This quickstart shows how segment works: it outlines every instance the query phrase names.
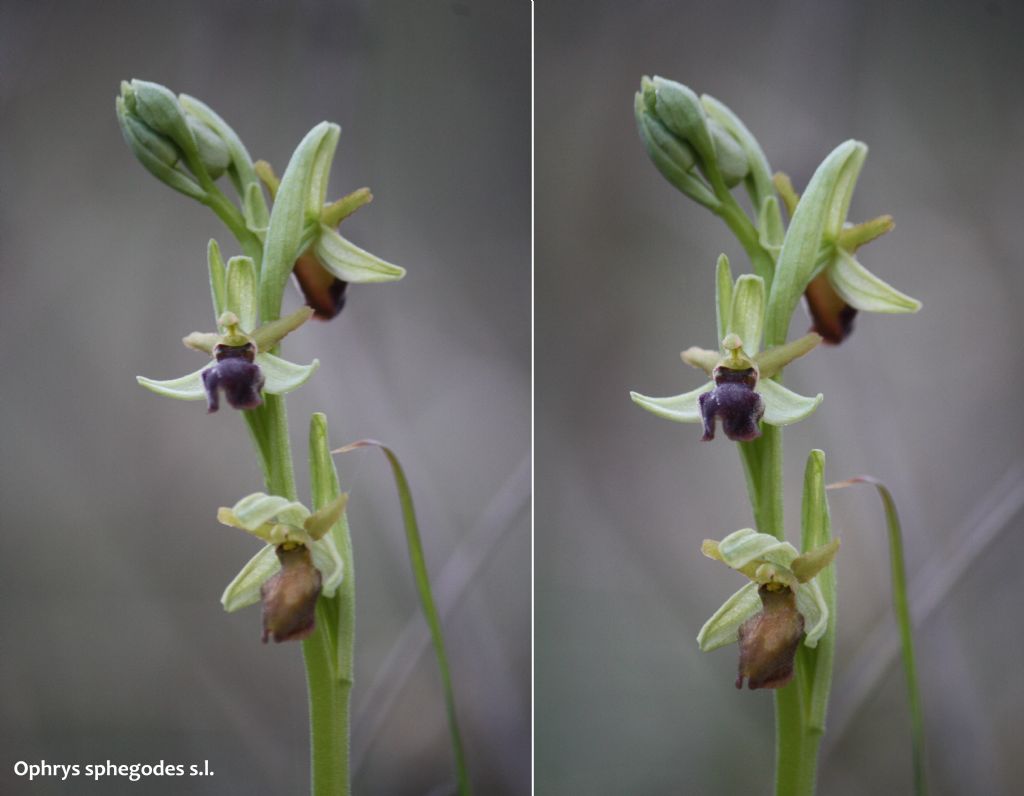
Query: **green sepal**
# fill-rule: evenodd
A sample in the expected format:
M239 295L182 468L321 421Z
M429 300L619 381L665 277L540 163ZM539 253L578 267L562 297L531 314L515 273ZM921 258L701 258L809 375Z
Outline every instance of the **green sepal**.
M314 186L314 172L330 160L321 153L328 152L332 155L340 134L340 127L323 121L307 133L294 152L279 186L269 220L263 266L260 276L261 317L266 322L279 318L284 287L298 257L312 240L304 237L315 230L310 224L319 218L320 204L311 210L311 190L325 188L326 175L317 174Z
M720 343L728 333L728 325L731 313L734 283L728 258L724 253L719 256L716 266L716 315L718 335L717 339Z
M391 264L356 246L341 236L331 227L321 224L315 243L315 254L322 266L337 278L350 283L373 283L395 281L402 279L406 272L404 268Z
M758 584L750 581L728 598L704 624L697 635L697 641L701 651L706 652L734 643L738 640L738 630L743 623L761 611L762 603L758 594Z
M247 228L262 241L265 241L269 220L269 215L261 188L258 183L251 183L244 188L242 209Z
M252 258L245 256L234 256L228 261L226 272L226 311L234 313L238 319L242 330L249 332L256 327L258 308L258 288L256 268Z
M857 261L855 257L843 249L837 247L835 257L826 272L829 281L846 303L858 310L879 313L914 313L921 309L921 302L897 290L873 274Z
M832 228L839 212L848 206L855 181L866 156L867 147L860 142L849 140L838 146L818 167L794 213L779 255L767 303L766 346L779 345L785 341L791 316L813 274L820 246L827 231ZM839 217L836 233L842 224L842 217Z
M319 360L315 359L308 365L298 365L266 352L256 354L255 361L265 377L264 390L272 394L284 394L295 390L309 379L319 366Z
M758 236L760 245L772 255L773 259L777 260L785 237L785 231L777 198L768 195L761 206L759 215Z
M802 420L814 412L823 399L823 395L819 393L814 398L798 395L772 379L760 379L755 390L762 396L765 406L763 421L775 426L786 426Z
M180 378L162 381L150 379L142 376L136 377L138 383L153 392L164 396L181 400L198 400L206 398L206 392L202 380L202 373L205 367Z
M821 343L823 338L818 334L813 332L784 344L768 349L758 354L755 358L762 379L768 379L774 376L792 361L808 353Z
M635 392L630 393L632 400L638 405L657 416L677 422L688 423L694 423L702 421L698 400L699 396L714 389L714 382L709 382L695 390L677 396L662 398L649 397Z
M801 584L796 590L796 596L797 608L804 618L805 622L805 634L804 643L807 647L814 648L828 629L830 612L817 578L805 584Z
M225 611L232 612L260 602L262 584L280 570L280 564L273 544L268 544L248 561L225 589L221 597L221 602Z
M214 309L215 318L220 318L226 307L227 294L226 283L226 267L218 243L212 237L208 245L208 263L212 302Z
M736 282L733 293L726 336L736 334L742 342L743 352L749 357L755 356L759 349L764 323L765 301L765 289L764 280L757 275L743 274Z

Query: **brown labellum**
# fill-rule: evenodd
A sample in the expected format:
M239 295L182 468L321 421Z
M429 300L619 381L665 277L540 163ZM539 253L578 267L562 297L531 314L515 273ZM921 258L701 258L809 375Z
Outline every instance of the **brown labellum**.
M836 346L852 333L857 310L849 305L845 301L835 290L826 274L822 273L811 281L805 291L805 298L809 312L812 318L812 326L811 330L821 335L825 342Z
M297 260L293 270L293 274L307 305L314 309L314 317L320 320L329 320L339 314L345 303L347 282L339 279L325 269L316 257L312 249L308 249Z
M270 638L276 642L301 640L311 635L315 627L315 606L321 591L322 576L313 564L310 550L301 544L289 549L280 544L275 550L282 567L281 571L266 581L261 588L263 633L262 640L265 644Z
M758 591L764 610L743 623L739 629L740 660L736 688L742 688L744 679L748 680L748 689L779 688L785 685L792 679L794 672L794 658L804 632L804 617L797 611L795 594L787 587L771 590L763 584Z

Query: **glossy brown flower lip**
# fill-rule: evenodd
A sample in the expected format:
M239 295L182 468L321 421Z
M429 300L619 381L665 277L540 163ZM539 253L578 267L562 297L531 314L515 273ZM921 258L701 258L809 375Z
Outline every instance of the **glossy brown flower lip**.
M315 318L319 320L329 320L337 316L344 307L348 283L329 273L320 263L311 249L303 253L296 261L293 271L293 275L307 305L313 309Z
M804 294L807 307L812 319L811 331L820 334L826 344L837 345L847 338L853 331L855 318L858 311L844 300L833 287L826 274L822 272L809 283Z
M313 564L310 550L302 545L295 546L279 545L275 551L283 569L261 585L261 592L263 633L262 640L265 644L270 638L277 643L304 639L310 636L315 628L315 608L322 589L322 576Z
M779 688L787 684L793 677L795 655L804 632L804 617L797 611L795 594L788 588L773 589L769 586L763 585L757 590L763 606L763 610L743 623L739 629L740 656L736 686L740 690L746 678L750 690L765 688Z

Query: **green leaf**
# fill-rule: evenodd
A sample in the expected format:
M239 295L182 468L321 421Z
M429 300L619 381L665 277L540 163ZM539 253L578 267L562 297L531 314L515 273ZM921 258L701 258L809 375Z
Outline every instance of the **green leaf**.
M321 224L315 244L315 251L317 258L326 270L338 278L351 283L370 283L396 281L402 279L406 273L405 269L387 262L354 245L328 226Z
M281 569L274 545L268 544L247 562L239 573L228 585L222 595L221 602L226 612L233 612L261 601L260 591L262 584Z
M819 248L826 230L833 222L837 211L848 205L850 192L868 150L864 144L850 140L838 146L818 167L794 213L778 259L768 298L766 348L785 342L791 316L813 273Z
M699 396L714 389L714 382L709 382L695 390L677 396L662 398L653 398L634 392L630 393L632 400L639 406L656 415L676 422L689 423L703 422L698 402Z
M728 333L728 326L732 308L734 283L728 258L723 252L718 259L716 269L716 294L717 342L719 346Z
M764 421L775 426L786 426L802 420L811 414L823 400L823 395L819 394L812 398L801 396L789 390L777 382L770 379L760 379L755 390L762 395L765 405Z
M307 381L319 366L319 360L315 359L308 365L304 366L293 363L269 353L257 353L255 360L265 377L264 390L269 393L277 395L287 393L296 389Z
M874 275L860 264L853 255L837 247L836 256L826 273L831 284L847 304L861 311L881 313L916 313L921 307L921 302L902 293Z
M211 238L208 245L208 263L211 292L215 318L219 319L225 310L227 298L226 279L226 269L218 243Z
M765 304L765 285L761 277L745 273L737 280L733 294L727 333L736 334L743 343L743 351L751 358L758 352L763 331Z
M723 604L702 627L696 637L700 650L706 652L734 643L738 640L738 628L747 620L761 611L762 605L758 592L758 584L749 582L727 599Z
M309 197L315 169L325 161L321 151L328 150L332 153L340 134L340 127L323 121L310 130L295 150L281 181L270 216L266 240L263 266L260 277L261 317L265 323L279 318L284 287L298 257L312 240L304 237L315 229L310 224L318 219L320 208L310 209ZM324 177L318 174L317 191Z
M239 500L231 509L238 527L250 531L254 531L272 520L278 524L285 524L301 529L311 512L300 503L280 496L257 492L249 495Z
M391 467L401 507L410 562L420 599L422 609L429 628L442 679L450 733L460 796L469 796L470 789L461 736L458 724L450 670L440 620L433 597L419 529L410 488L403 469L397 457L390 448L374 440L362 440L344 447L334 452L344 452L367 447L377 447L383 452Z
M252 259L245 256L231 257L227 264L226 281L226 309L236 315L243 331L250 332L256 327L258 308L258 292L256 267Z
M206 392L202 380L202 373L205 367L192 373L177 379L162 381L154 380L140 376L136 377L138 383L151 391L164 396L181 400L198 400L206 398Z

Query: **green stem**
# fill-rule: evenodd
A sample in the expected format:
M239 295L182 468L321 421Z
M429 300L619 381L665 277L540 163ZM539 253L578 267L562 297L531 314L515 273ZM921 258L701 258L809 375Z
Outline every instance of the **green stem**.
M311 793L315 796L349 796L351 792L350 781L350 698L352 681L350 672L335 671L335 654L338 649L351 649L354 625L337 624L338 630L346 636L345 643L335 647L331 638L332 610L331 601L340 600L342 604L354 605L339 588L338 594L329 601L323 598L317 603L315 632L303 642L303 656L306 670L310 713L311 755ZM351 580L347 571L345 581ZM352 666L350 657L346 665Z

